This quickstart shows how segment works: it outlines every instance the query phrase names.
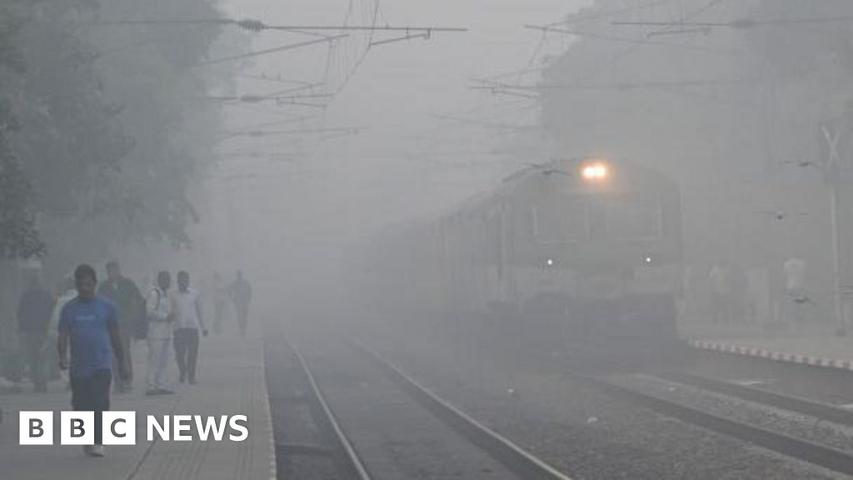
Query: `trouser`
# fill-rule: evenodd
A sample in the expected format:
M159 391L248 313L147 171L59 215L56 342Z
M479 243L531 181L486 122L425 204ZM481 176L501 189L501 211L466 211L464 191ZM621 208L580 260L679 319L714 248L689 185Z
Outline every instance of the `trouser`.
M806 316L806 308L809 301L807 294L803 289L786 289L786 293L787 297L786 302L786 314L790 323L794 325L798 325L804 323Z
M711 300L712 317L713 323L718 324L722 323L727 324L731 323L732 319L731 302L730 296L724 293L712 293Z
M174 331L174 345L177 363L179 369L180 381L187 380L194 383L195 379L199 340L199 333L198 329L192 328L181 328Z
M171 348L170 349L172 340L169 336L165 338L148 338L147 379L147 387L149 390L166 388L168 382L168 378L167 374Z
M110 394L111 372L108 370L99 370L90 376L82 377L76 377L72 375L70 379L72 394L71 404L73 409L77 411L95 411L94 437L95 435L95 445L102 445L102 412L110 409Z
M41 391L46 387L46 383L44 371L44 362L45 358L44 346L46 337L44 333L27 332L22 334L22 340L25 351L25 355L29 370L31 379L36 390Z
M214 304L214 313L213 332L216 334L222 334L223 321L225 310L225 301L216 300Z
M235 308L237 316L238 323L239 329L241 336L245 337L247 332L248 310L248 305L236 305Z
M57 335L51 332L47 336L45 342L46 347L45 349L43 358L44 362L43 374L47 380L54 380L62 378L61 373L58 367L59 359L57 350L55 347L57 343Z
M133 365L131 353L131 335L130 326L121 326L119 330L119 337L124 355L124 363L128 373L127 380L117 379L115 386L116 391L123 391L127 390L132 386L133 374ZM113 371L119 371L118 361L114 355L113 358Z

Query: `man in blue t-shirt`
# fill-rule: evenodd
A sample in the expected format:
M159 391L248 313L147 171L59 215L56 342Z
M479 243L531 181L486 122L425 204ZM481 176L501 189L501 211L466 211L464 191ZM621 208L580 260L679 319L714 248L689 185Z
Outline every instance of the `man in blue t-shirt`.
M95 411L95 444L82 447L88 456L103 457L101 428L102 412L109 409L110 403L109 393L112 376L113 354L117 359L120 379L129 379L129 373L124 363L124 354L120 340L116 306L108 300L96 296L95 291L97 283L95 270L90 266L84 264L77 267L74 272L75 286L79 296L65 304L60 314L58 348L60 369L64 370L69 369L68 348L70 343L70 381L72 392L72 409L79 411Z

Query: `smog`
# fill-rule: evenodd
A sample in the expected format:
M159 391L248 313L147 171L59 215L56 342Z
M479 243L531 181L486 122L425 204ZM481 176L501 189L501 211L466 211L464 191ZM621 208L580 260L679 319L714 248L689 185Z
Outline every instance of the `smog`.
M68 1L0 0L0 468L11 478L391 479L842 478L853 475L853 342L853 81L853 3L841 0L454 0L292 0Z

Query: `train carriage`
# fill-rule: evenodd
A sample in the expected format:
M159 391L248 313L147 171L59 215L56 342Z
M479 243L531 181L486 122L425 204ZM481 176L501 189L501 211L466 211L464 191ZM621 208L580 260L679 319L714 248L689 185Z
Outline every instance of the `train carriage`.
M497 189L466 202L448 214L387 236L373 258L377 274L386 275L380 296L461 322L488 319L476 327L499 337L501 333L534 352L602 356L634 363L640 357L656 356L676 344L676 299L680 289L682 248L680 192L674 182L655 170L623 161L589 159L559 161L527 168L505 179Z

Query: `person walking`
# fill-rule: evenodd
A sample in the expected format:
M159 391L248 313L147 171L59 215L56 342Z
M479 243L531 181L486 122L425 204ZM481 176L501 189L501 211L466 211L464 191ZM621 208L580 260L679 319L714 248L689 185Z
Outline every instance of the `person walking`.
M48 327L51 317L54 301L53 297L49 291L42 287L37 273L34 273L27 288L23 293L19 301L17 310L18 332L23 345L31 379L35 392L45 392L47 387L44 362L45 356L44 348L48 332Z
M133 281L123 275L118 261L110 261L106 265L107 280L101 283L97 291L99 295L113 302L117 309L119 328L126 366L129 375L128 379L115 382L114 391L120 393L125 393L132 390L132 381L133 373L131 353L131 339L140 321L140 317L144 314L144 299Z
M213 275L213 302L214 312L213 333L217 335L221 334L223 329L223 324L228 293L228 292L221 276L217 271Z
M48 328L48 338L47 343L55 345L58 338L58 328L61 312L65 305L77 297L77 292L72 272L63 277L62 281L57 286L57 295L55 303ZM50 378L63 378L63 373L58 370L58 357L55 349L49 347L48 351L50 360L48 364L50 368ZM65 377L67 389L70 389L70 384Z
M786 260L783 265L785 277L785 293L788 301L787 302L788 321L793 325L802 325L806 317L806 312L804 307L811 302L806 289L806 261L799 257L795 256Z
M66 304L77 297L77 292L74 279L73 274L69 274L64 277L62 281L57 287L57 296L55 304L52 311L49 329L49 333L55 334L57 330L62 309Z
M712 267L709 273L710 298L712 318L713 324L730 324L732 320L732 305L730 281L730 269L727 263L723 262L719 262Z
M192 384L196 384L196 372L200 331L207 337L208 333L202 317L199 299L199 293L194 289L190 288L190 276L188 272L182 271L177 274L178 290L173 296L175 309L174 338L174 346L179 373L179 379L181 383L188 382Z
M247 280L243 277L242 271L238 270L234 281L229 285L228 292L231 299L234 305L240 333L243 338L246 338L249 307L252 299L252 291L251 286Z
M94 268L83 263L74 270L74 278L78 296L63 307L58 325L59 335L57 345L60 369L69 371L72 394L71 405L75 411L95 411L94 444L82 447L87 456L102 457L104 453L102 442L102 412L110 409L110 390L114 355L117 359L119 379L125 380L129 378L119 328L117 309L112 302L96 295L97 278ZM70 364L67 358L70 345Z
M173 301L168 292L171 285L171 278L168 271L160 271L157 276L157 283L148 294L146 302L146 308L148 320L147 339L148 346L146 395L155 395L172 394L173 392L167 388L168 382L168 370L173 332L173 325L175 318Z

